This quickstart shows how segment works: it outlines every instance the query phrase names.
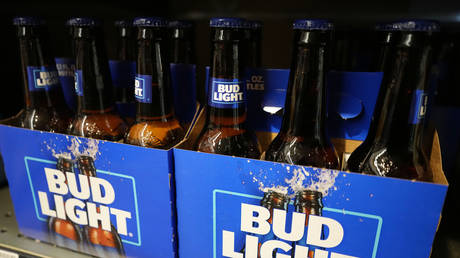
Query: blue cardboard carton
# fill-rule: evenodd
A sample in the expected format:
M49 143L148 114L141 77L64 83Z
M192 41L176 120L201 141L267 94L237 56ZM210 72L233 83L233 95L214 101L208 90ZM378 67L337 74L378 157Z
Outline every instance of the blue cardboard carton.
M440 216L447 187L447 182L442 171L439 145L436 137L431 158L431 168L434 173L434 183L419 182L310 167L289 165L280 163L203 153L179 148L174 149L176 189L176 201L178 217L179 257L257 257L258 250L270 255L260 257L270 257L274 251L280 257L309 257L307 248L314 251L315 258L322 257L429 257L431 247ZM294 211L295 193L303 188L322 193L322 214L306 216ZM291 198L286 211L280 210L270 224L268 212L261 203L264 193L271 190L283 193ZM351 152L359 143L355 141L335 139L335 145L339 153ZM187 142L182 146L190 146L196 139L196 132L200 131L204 121L202 116L198 121Z
M3 162L20 232L30 237L85 253L102 257L177 257L177 246L173 160L173 150L162 150L73 136L45 132L0 125L0 158ZM195 67L191 65L172 65L171 69L175 99L177 113L181 123L186 126L191 123L196 111L195 92ZM188 95L188 101L179 101Z
M0 151L3 158L10 191L20 232L27 236L82 252L103 257L176 257L177 244L176 239L172 150L162 150L85 138L12 127L0 125ZM88 176L81 162L82 157L91 161L90 167L94 167L93 175ZM66 160L70 166L64 171L60 165L62 160Z
M178 219L179 253L180 258L195 257L215 257L253 258L262 257L293 258L412 257L429 257L447 189L447 181L442 170L438 138L434 138L430 161L430 167L434 174L434 182L430 183L383 177L333 170L197 152L191 149L205 123L204 111L197 118L186 140L174 150L176 190L176 203ZM329 106L329 115L337 110L343 120L329 118L328 125L334 127L335 132L330 132L335 147L340 157L350 153L358 146L367 133L368 124L373 110L365 94L353 88L357 85L366 88L369 98L375 99L382 74L367 74L375 84L356 84L343 82L354 75L341 73L335 75L337 81L330 89L339 88L337 96L339 102ZM286 85L274 83L267 74L274 74L269 70L260 70L252 74L260 77L249 77L248 82L261 84L251 90L248 85L248 120L257 131L258 138L264 151L279 129L280 118L272 119L283 107L288 74L281 75ZM318 197L310 213L300 210L298 192L309 191ZM286 200L278 208L270 209L266 199L267 193L282 193ZM268 110L270 114L259 116ZM347 99L355 103L346 104ZM260 99L251 103L256 98Z

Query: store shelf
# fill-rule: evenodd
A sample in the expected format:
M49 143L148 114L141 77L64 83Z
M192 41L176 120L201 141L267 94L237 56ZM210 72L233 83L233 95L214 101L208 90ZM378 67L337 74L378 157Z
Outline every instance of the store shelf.
M63 257L69 258L86 257L91 257L68 249L62 248L27 237L20 234L16 220L12 203L10 196L8 187L2 187L0 190L0 257ZM13 255L8 256L10 251ZM18 256L14 256L14 254L20 255Z

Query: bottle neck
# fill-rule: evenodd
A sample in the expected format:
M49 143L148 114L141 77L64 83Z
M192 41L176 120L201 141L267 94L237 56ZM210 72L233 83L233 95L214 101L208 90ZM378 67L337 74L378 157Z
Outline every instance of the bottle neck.
M21 67L23 76L24 96L26 107L27 109L44 108L48 108L52 106L52 93L60 89L60 84L56 68L53 60L48 55L48 51L44 35L44 28L40 27L24 26L17 26L17 32L19 43L21 62Z
M134 61L135 59L135 55L134 51L135 47L135 41L134 41L132 33L131 28L124 27L120 27L119 30L119 39L117 55L117 59L121 61Z
M171 58L171 63L195 64L194 48L194 44L193 29L191 28L172 28L170 32L171 32L171 46L172 44L171 51L172 51Z
M75 84L77 96L79 113L103 113L113 108L112 93L112 84L108 62L104 46L104 42L102 38L102 33L98 28L88 27L73 27L73 35L76 57L76 61Z
M391 62L386 66L377 104L373 121L375 128L375 142L383 146L391 145L400 150L406 150L413 151L417 148L419 148L422 131L422 123L426 109L427 96L425 92L431 61L432 49L430 41L432 35L420 32L405 32L398 35L394 53L390 57Z
M218 28L211 28L212 38L211 67L208 94L208 121L216 126L220 126L240 128L244 127L246 119L246 84L244 78L244 65L242 61L245 55L247 46L247 42L244 38L243 30L238 29Z
M327 43L330 34L328 32L295 30L293 53L289 83L286 98L281 132L291 136L302 137L306 140L312 139L322 141L325 139L325 116L326 112L325 93L325 78L327 51Z
M390 56L393 50L394 50L395 32L391 31L377 31L376 34L377 40L377 44L376 44L378 49L375 51L376 55L374 57L373 67L373 71L378 72L382 72L384 71L386 66L391 62L390 60Z
M172 101L172 88L170 74L169 58L166 46L166 31L162 28L146 28L140 27L138 34L138 51L136 75L135 92L137 103L137 120L166 120L172 117L174 112Z

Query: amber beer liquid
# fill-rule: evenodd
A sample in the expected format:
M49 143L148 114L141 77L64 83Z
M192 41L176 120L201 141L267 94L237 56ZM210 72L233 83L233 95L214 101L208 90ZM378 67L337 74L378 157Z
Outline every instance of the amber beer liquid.
M83 231L85 237L87 241L91 247L91 252L96 255L102 257L116 257L125 255L123 244L119 235L115 227L111 223L111 231L103 230L99 220L99 227L95 228L88 226L84 226ZM77 162L80 173L89 177L95 177L97 176L93 158L89 156L78 156ZM98 213L99 211L98 207L97 209Z
M351 155L347 163L350 171L375 175L428 181L432 181L432 175L428 168L428 161L421 144L423 129L423 121L426 111L427 96L425 92L429 71L431 64L433 34L439 30L438 24L432 21L418 20L395 22L389 26L394 33L394 43L388 63L385 67L384 74L368 135L365 140Z
M69 125L72 113L66 105L54 60L51 56L49 47L47 43L46 30L44 26L44 21L38 18L26 17L17 17L12 21L17 28L17 34L19 41L19 46L24 89L23 90L25 102L25 107L20 116L9 120L7 124L18 126L31 129L47 131L59 133L66 133Z
M259 158L260 154L259 147L254 133L247 127L246 96L246 84L244 78L244 57L248 48L247 41L244 37L244 32L247 28L247 23L245 20L236 18L214 18L210 20L212 48L211 56L212 58L209 82L208 99L208 103L206 111L206 124L195 145L196 150L203 152L220 154L251 158Z
M48 229L52 238L51 242L61 246L65 246L69 248L75 245L77 249L82 251L83 237L80 226L75 224L69 220L66 220L55 217L50 217L48 221ZM59 158L57 164L57 169L64 173L68 172L70 173L74 173L74 163L70 160L63 158Z
M327 71L327 54L330 32L333 27L332 23L325 20L310 20L298 20L294 22L294 40L291 69L286 97L284 112L281 128L279 133L270 145L265 155L265 160L334 169L339 169L339 161L336 153L326 134L325 124L326 102L325 76Z
M122 118L117 114L112 97L113 90L107 58L102 37L102 32L99 24L96 20L89 18L74 18L67 21L68 25L73 27L72 29L76 58L75 87L77 98L77 114L69 130L71 134L79 136L112 141L122 141L126 131L126 126Z
M136 122L130 129L126 137L126 142L131 144L154 148L169 149L178 143L184 137L184 131L180 125L174 114L171 80L167 42L167 23L164 19L156 17L143 17L135 19L133 23L138 29L138 49L137 68L135 82L135 96L137 103L137 109Z

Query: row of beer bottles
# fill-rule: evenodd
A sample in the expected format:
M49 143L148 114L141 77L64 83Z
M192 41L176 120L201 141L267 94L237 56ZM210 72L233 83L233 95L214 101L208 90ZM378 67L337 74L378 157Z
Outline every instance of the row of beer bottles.
M378 25L377 30L381 37L378 47L378 60L375 69L384 73L370 127L366 140L351 154L348 163L348 170L376 175L430 181L432 177L428 167L426 156L421 148L422 122L426 109L427 96L425 92L431 61L433 35L440 29L437 22L423 20L411 20ZM333 24L326 20L305 19L295 21L293 25L294 33L290 74L281 129L264 154L266 160L334 169L339 169L339 160L335 150L327 136L325 127L326 109L326 100L325 77L328 70L327 57ZM210 20L211 34L211 66L206 115L206 124L195 144L195 149L199 151L251 158L260 158L260 148L254 133L248 126L246 108L246 90L243 78L244 62L244 20L237 18L216 18ZM222 88L231 95L223 98Z
M74 116L66 105L54 63L47 45L44 22L40 19L28 17L18 17L14 19L18 34L24 85L25 108L17 116L5 123L27 128L74 135L112 141L125 141L130 144L167 149L175 145L184 136L184 131L175 117L172 102L169 46L166 42L167 34L167 20L156 17L148 17L136 18L132 23L137 29L137 39L136 78L134 83L137 87L134 95L137 101L136 120L129 129L123 118L116 112L113 96L113 87L105 48L103 42L102 29L99 21L89 18L73 18L67 21L71 33L75 59L75 91L77 99L77 111Z

